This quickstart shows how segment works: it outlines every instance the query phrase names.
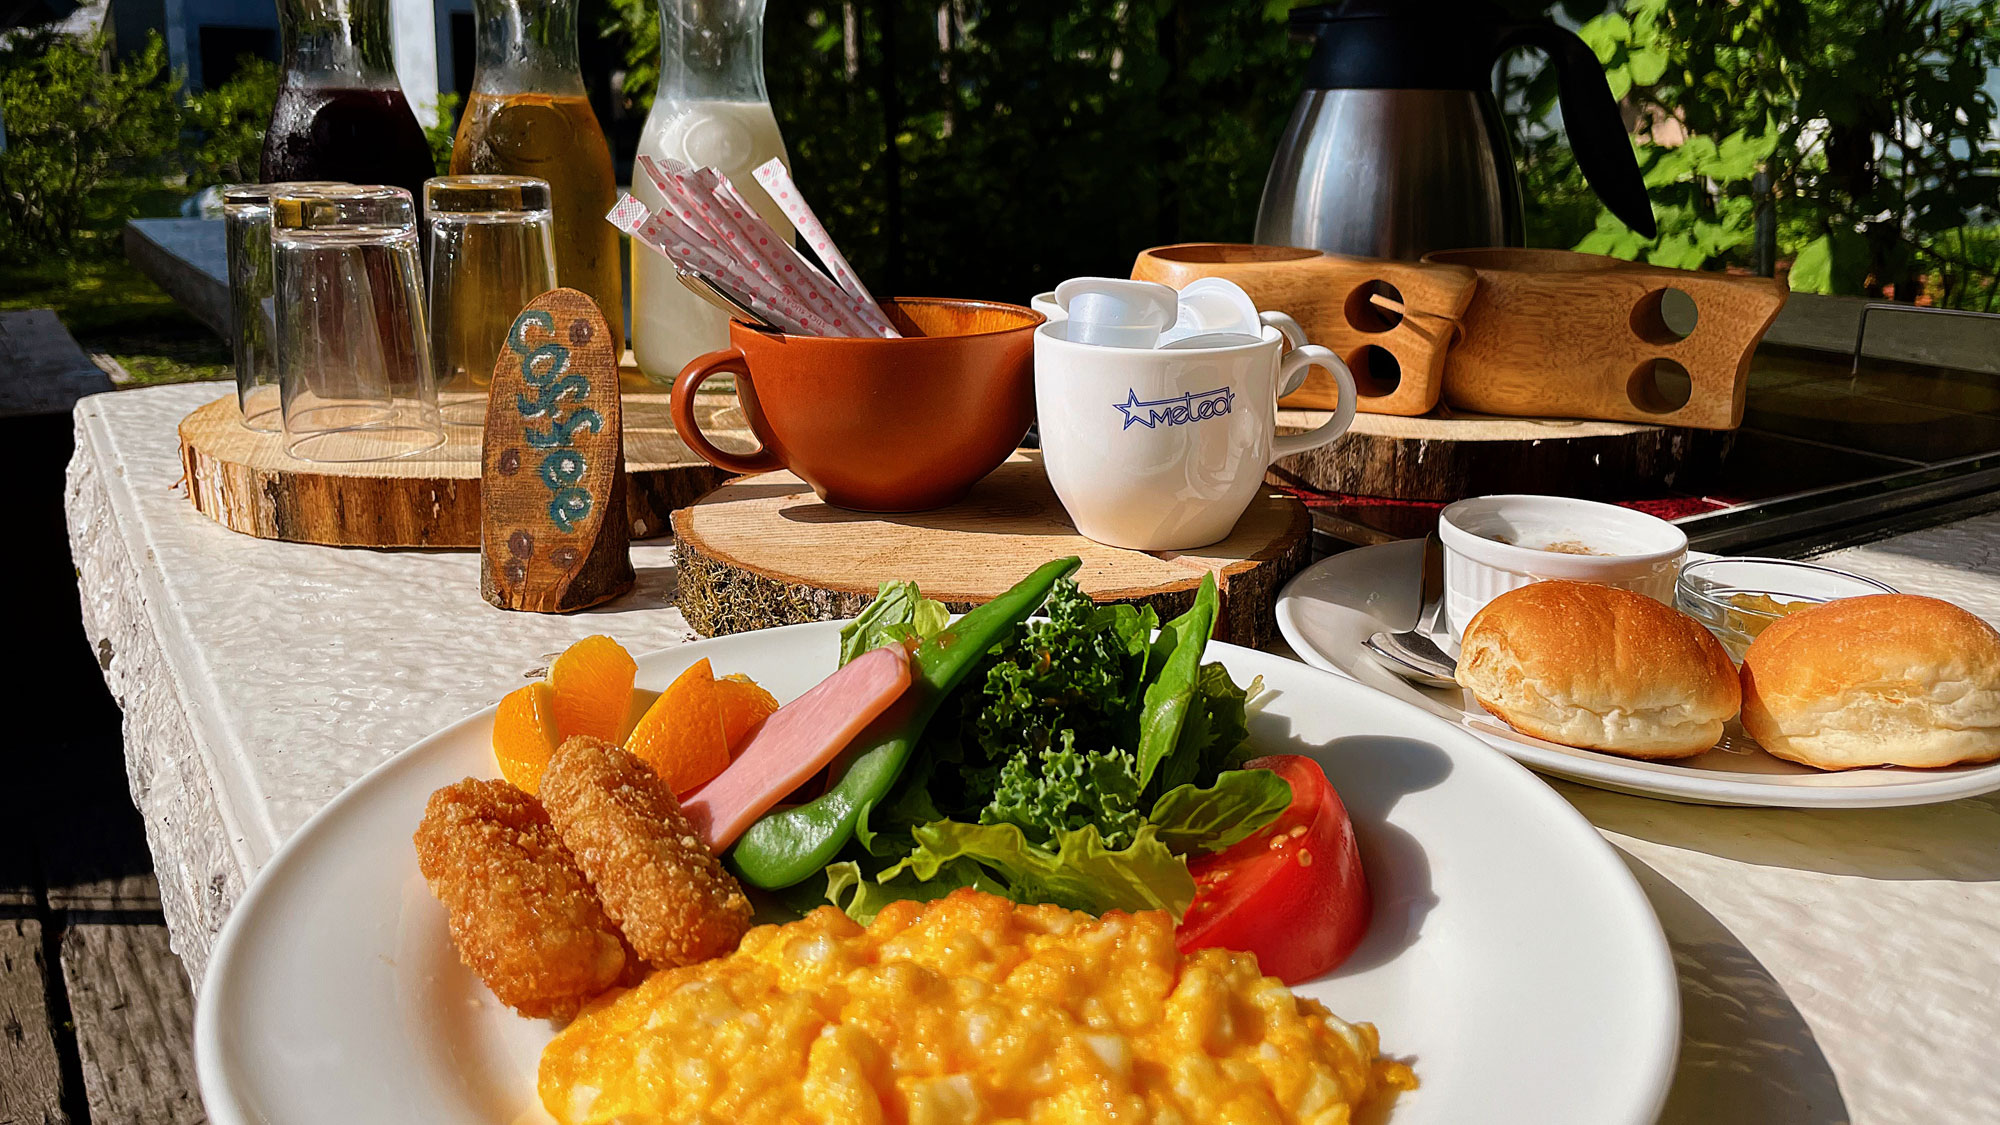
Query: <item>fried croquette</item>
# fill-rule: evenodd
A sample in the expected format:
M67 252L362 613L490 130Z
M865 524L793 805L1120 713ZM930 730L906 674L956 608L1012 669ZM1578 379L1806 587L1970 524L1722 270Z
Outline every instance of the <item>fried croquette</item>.
M637 757L602 739L579 735L566 740L551 759L541 780L539 795L557 831L633 949L655 968L679 967L731 952L749 927L753 909L736 880L698 838L668 786Z
M523 1016L564 1020L622 978L633 956L539 803L506 781L467 779L433 792L414 838L421 872L448 913L450 931L461 958L501 1000Z

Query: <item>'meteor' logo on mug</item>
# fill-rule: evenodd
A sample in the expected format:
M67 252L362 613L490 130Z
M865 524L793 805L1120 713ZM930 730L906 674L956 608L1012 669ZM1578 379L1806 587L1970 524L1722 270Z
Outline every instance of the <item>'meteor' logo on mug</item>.
M1128 390L1128 400L1114 405L1124 416L1121 432L1136 424L1152 429L1162 425L1176 426L1226 415L1232 412L1234 393L1230 387L1226 386L1207 391L1189 393L1156 401L1139 401L1134 390Z

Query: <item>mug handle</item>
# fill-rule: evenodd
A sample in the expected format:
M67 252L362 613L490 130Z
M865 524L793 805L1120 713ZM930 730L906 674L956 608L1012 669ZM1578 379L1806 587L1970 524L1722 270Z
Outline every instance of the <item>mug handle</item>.
M1298 434L1277 434L1273 446L1273 460L1303 452L1329 443L1346 431L1354 420L1357 404L1356 388L1349 368L1334 352L1322 346L1308 344L1288 352L1281 359L1279 379L1280 387L1290 383L1295 387L1310 367L1323 367L1332 374L1338 386L1338 405L1331 419L1314 429Z
M763 446L749 454L734 453L717 448L701 431L693 410L695 395L702 383L715 374L728 372L740 380L750 377L747 363L742 353L732 347L699 356L684 367L673 385L670 403L673 422L681 438L694 452L712 465L737 474L752 474L786 468L784 462ZM1351 397L1351 390L1343 394L1343 402Z
M1286 349L1290 350L1305 346L1309 341L1302 328L1295 319L1285 313L1277 311L1267 311L1259 314L1260 324L1278 329L1285 340ZM1278 393L1280 399L1295 393L1303 383L1309 368L1300 368L1281 383Z

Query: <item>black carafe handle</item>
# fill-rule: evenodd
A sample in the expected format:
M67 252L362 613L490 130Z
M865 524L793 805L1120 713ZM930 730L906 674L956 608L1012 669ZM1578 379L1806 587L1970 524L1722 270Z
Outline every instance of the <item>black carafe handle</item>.
M1525 45L1545 52L1557 67L1559 100L1565 131L1584 176L1611 212L1632 229L1650 239L1658 236L1652 208L1615 99L1611 95L1602 67L1591 48L1576 34L1551 23L1532 23L1504 28L1499 41L1498 52Z

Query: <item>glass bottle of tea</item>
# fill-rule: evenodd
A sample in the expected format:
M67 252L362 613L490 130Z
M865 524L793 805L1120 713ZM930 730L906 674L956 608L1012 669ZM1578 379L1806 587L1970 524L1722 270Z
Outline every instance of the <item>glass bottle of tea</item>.
M714 166L730 178L776 231L789 238L793 229L781 211L752 181L751 171L769 159L788 157L765 87L762 52L765 0L661 0L661 40L658 90L637 146L640 155L671 158L693 166ZM689 359L728 346L727 316L680 284L668 259L650 250L637 247L632 255L632 344L638 366L654 382L671 383ZM631 191L650 208L662 207L664 199L643 172L635 170Z
M586 98L577 52L577 0L475 0L476 66L471 93L454 139L451 173L533 176L549 183L558 284L590 295L615 333L623 338L624 314L618 233L604 217L617 201L617 185L606 137Z
M279 88L261 155L260 178L265 182L313 180L397 186L418 197L435 168L428 142L399 84L392 59L389 0L277 0L282 57Z

